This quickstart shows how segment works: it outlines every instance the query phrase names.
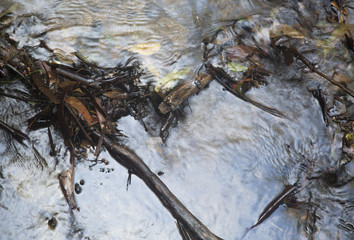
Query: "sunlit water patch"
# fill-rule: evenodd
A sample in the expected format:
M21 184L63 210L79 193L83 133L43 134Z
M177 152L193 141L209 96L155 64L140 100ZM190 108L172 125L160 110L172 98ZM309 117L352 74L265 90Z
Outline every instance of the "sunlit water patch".
M126 1L111 0L102 2L96 1L74 0L76 1L20 1L19 11L23 13L25 17L19 17L10 31L13 38L19 42L19 46L39 46L40 40L44 40L56 55L56 60L69 63L75 61L74 52L79 52L89 60L94 61L102 66L113 66L126 61L133 56L141 62L146 72L144 78L148 81L157 82L174 70L187 69L191 70L188 76L178 76L182 79L192 77L197 65L202 62L201 45L202 39L213 33L217 28L236 16L254 12L260 10L260 3L256 1L226 1L222 3L211 1ZM49 56L41 48L33 53L38 57Z

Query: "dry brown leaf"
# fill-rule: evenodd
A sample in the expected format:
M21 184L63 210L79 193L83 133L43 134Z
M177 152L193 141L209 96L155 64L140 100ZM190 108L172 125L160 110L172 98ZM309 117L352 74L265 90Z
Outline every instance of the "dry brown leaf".
M228 61L232 61L241 60L254 53L257 48L255 47L251 47L244 45L240 44L238 45L237 45L227 49L226 52L226 57Z
M90 127L93 123L93 120L90 114L84 105L76 98L72 96L70 96L65 99L65 102L69 104L79 112L86 121Z
M13 13L16 9L18 5L18 3L14 3L10 8L3 10L5 11L0 12L0 18L1 18L7 14Z
M78 83L75 81L65 80L65 82L61 82L57 83L57 85L58 87L63 89L67 87L76 85Z
M127 94L123 92L117 90L113 90L111 91L105 92L103 95L109 98L114 99L125 99L127 98Z
M289 25L285 24L278 24L280 25L275 25L271 30L270 28L269 35L272 39L273 38L279 37L286 36L297 39L302 39L304 38L304 34L298 30Z
M351 83L352 81L352 79L348 76L344 74L340 73L337 73L336 75L335 73L334 80L335 81L339 83Z
M31 76L32 79L37 88L42 92L42 94L46 96L49 100L55 104L58 104L59 102L59 101L54 93L52 89L49 88L49 84L48 84L44 81L42 73L45 71L41 70L40 70L36 68L32 62L26 60L26 64L28 64Z

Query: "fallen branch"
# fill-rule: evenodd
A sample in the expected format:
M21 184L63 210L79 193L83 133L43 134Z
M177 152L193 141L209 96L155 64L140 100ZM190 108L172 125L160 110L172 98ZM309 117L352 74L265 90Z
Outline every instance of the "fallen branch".
M146 164L131 150L125 146L121 145L115 143L106 136L103 139L103 144L114 159L119 163L145 182L146 185L152 190L162 203L170 212L175 219L179 222L193 235L193 239L206 240L222 240L215 235L188 210L165 185L156 174L152 172ZM102 136L99 132L94 131L92 135L93 138L98 139Z
M197 93L207 85L212 79L211 75L202 74L197 77L196 81L190 81L182 85L176 89L166 96L162 103L159 105L159 109L161 113L165 114L176 109L180 104L188 99L188 98Z

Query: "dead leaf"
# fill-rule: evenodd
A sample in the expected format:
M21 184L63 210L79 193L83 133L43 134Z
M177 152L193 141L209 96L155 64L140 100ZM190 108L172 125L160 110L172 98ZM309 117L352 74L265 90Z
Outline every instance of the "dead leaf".
M57 64L71 65L75 63L75 49L69 49L65 51L59 48L54 48L53 51L54 55L53 62ZM71 39L67 39L68 43L70 41L74 41ZM64 33L63 35L65 35ZM70 51L71 50L73 51Z
M234 62L228 62L228 68L232 71L236 72L240 72L244 71L248 69L249 68L242 65Z
M18 5L18 3L14 3L11 7L5 10L0 13L0 18L1 18L7 14L13 13L16 9Z
M245 45L239 44L237 45L227 49L226 52L226 59L229 61L234 61L241 60L245 58L254 53L257 48L255 47L250 47Z
M297 39L302 39L304 38L304 34L291 26L286 24L278 24L280 25L275 25L271 30L270 28L269 34L270 38L275 38L279 37L286 36Z
M52 69L46 62L40 61L39 60L38 65L39 67L46 72L47 79L47 83L46 83L49 87L49 84L56 83L58 82L58 80L55 76L52 71Z
M71 209L77 209L77 204L74 197L73 188L73 173L72 169L70 169L62 172L59 176L59 181L61 189L68 204Z
M65 99L65 102L69 104L79 112L86 121L90 127L93 123L93 120L90 114L84 105L76 98L72 96L70 96Z
M126 93L116 90L112 90L112 91L105 92L103 95L109 98L114 99L126 99L128 97Z
M352 79L348 76L344 74L340 73L336 73L334 76L334 81L338 82L339 83L345 83L343 84L351 83L352 81Z
M43 77L39 71L35 69L33 65L30 65L31 71L31 76L33 81L36 86L49 100L55 104L58 104L59 102L53 91L49 88L45 82L44 83Z
M65 82L61 82L57 83L57 86L62 89L66 89L65 88L77 85L77 81L75 81L65 80Z
M332 54L338 53L339 49L335 47L338 43L338 42L343 41L348 39L349 35L346 35L351 33L351 31L354 31L354 25L346 24L342 24L336 29L332 32L330 37L326 40L317 40L317 42L316 46L323 49L324 57L325 59L329 53L334 53ZM349 48L350 44L350 42L348 46Z
M350 24L341 24L337 29L332 32L331 36L331 40L336 40L336 41L344 39L343 38L344 34L354 31L354 25Z

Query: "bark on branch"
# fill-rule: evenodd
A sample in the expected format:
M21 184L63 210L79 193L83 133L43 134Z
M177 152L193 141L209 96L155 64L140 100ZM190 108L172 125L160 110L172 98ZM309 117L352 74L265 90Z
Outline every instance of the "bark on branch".
M159 111L160 109L161 113L165 114L177 108L180 104L188 99L193 95L197 93L202 89L207 86L212 79L211 75L202 74L200 75L199 75L195 81L190 81L180 86L169 94L166 97L163 101L159 106Z
M131 150L125 146L121 145L115 143L106 136L103 139L103 144L114 159L123 166L145 182L146 185L152 190L162 203L170 212L174 218L182 224L192 234L195 239L202 240L222 240L215 235L199 220L186 208L158 177L155 173L153 173L140 157L139 157ZM92 135L94 139L99 139L101 135L97 132L93 132Z

